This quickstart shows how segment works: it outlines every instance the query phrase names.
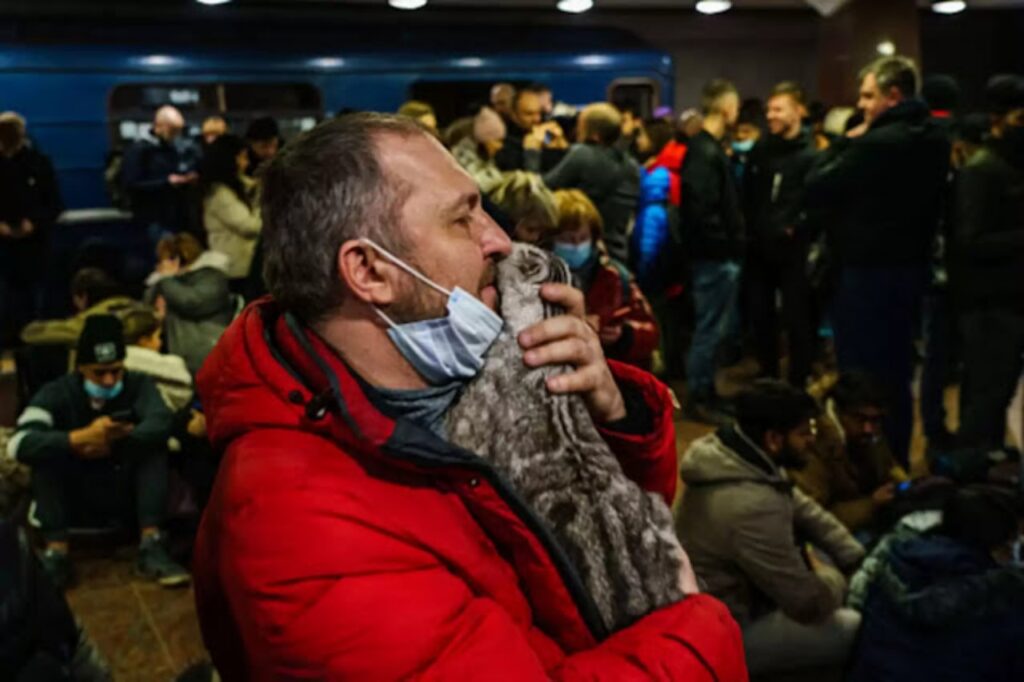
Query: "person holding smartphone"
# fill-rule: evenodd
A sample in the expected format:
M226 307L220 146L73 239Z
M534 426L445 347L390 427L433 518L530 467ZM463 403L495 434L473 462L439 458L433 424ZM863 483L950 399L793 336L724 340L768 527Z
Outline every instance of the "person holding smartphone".
M168 464L166 444L174 422L151 377L124 369L125 351L123 323L114 315L94 315L86 320L77 348L76 371L42 386L19 417L17 431L8 444L7 455L32 468L33 519L37 520L46 545L40 561L57 586L66 587L73 579L69 553L69 526L102 524L131 515L137 523L141 537L137 571L167 587L188 584L189 572L172 560L163 545L160 529L165 511L168 486Z
M603 240L603 221L596 207L580 189L558 190L554 195L559 217L557 230L549 241L553 252L567 262L573 274L574 284L584 292L588 323L597 331L607 357L650 369L653 352L659 341L659 330L650 306L629 270L609 255Z

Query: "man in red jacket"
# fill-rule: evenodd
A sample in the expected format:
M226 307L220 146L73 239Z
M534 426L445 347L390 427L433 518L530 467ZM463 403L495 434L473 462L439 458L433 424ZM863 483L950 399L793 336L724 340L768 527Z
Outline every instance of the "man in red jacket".
M225 680L332 679L609 679L745 680L746 672L738 627L720 602L696 593L615 633L606 632L576 570L543 522L485 460L446 441L442 418L462 385L476 373L500 323L495 313L494 263L509 252L509 239L484 213L475 184L434 139L415 124L392 116L360 113L323 124L290 144L266 169L263 204L266 274L273 297L250 307L228 330L200 373L199 384L211 439L225 455L195 548L196 597L204 638ZM570 364L577 369L549 380L550 392L578 392L625 470L638 484L671 500L675 489L674 433L666 388L641 370L604 361L598 336L583 320L582 294L568 287L547 284L541 295L569 311L526 330L519 338L529 365Z

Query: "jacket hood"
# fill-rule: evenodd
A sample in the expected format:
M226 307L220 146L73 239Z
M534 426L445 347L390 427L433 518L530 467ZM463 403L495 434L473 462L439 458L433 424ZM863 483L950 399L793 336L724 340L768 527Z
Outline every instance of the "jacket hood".
M881 593L900 615L910 621L927 627L960 626L982 619L1024 609L1024 571L1017 568L999 566L988 556L945 536L937 534L911 538L893 545L889 559L878 578Z
M746 461L724 444L716 432L705 436L694 442L684 456L680 469L681 477L686 484L692 485L741 482L746 481L776 485L788 485L787 481L773 464L772 469L776 474L769 474Z
M213 268L221 271L227 274L229 270L229 265L230 259L226 254L216 251L208 250L201 253L197 260L187 267L187 271L194 271L206 268Z
M657 167L647 171L642 171L641 177L640 194L640 201L641 205L645 205L667 201L669 196L671 182L671 178L669 170L663 167Z
M223 449L233 441L256 429L280 428L311 432L336 441L355 452L378 451L394 430L394 422L375 409L363 392L357 380L333 350L314 333L300 326L283 313L271 299L263 299L246 308L228 328L205 362L197 378L198 393L207 418L209 438L217 449Z

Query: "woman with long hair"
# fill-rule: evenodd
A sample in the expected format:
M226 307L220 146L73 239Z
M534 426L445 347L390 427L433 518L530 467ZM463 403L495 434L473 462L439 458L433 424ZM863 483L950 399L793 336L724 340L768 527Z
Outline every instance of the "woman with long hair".
M218 138L209 146L201 166L200 180L203 198L203 219L210 249L224 254L229 258L228 275L233 281L242 280L248 276L262 225L258 204L255 197L256 182L244 174L249 162L245 141L238 137L228 134Z

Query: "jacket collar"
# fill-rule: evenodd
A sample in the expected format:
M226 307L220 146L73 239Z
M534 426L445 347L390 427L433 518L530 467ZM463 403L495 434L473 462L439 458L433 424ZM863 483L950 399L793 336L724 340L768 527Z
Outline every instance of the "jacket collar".
M919 124L930 118L930 112L926 104L918 98L911 98L903 101L884 112L871 126L871 130L876 130L889 125L901 122L913 124Z

